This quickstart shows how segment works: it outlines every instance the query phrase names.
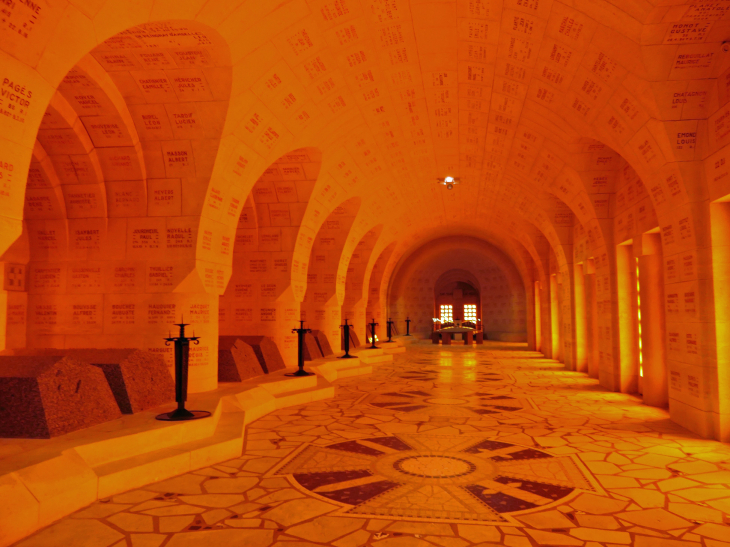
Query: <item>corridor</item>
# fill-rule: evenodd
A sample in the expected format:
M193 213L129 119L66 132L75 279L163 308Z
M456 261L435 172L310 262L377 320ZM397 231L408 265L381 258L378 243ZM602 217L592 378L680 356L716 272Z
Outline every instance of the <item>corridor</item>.
M730 446L699 438L670 420L667 411L644 405L639 397L604 391L595 381L519 344L486 342L484 346L444 348L421 342L367 376L337 381L336 398L274 412L249 425L242 457L96 502L15 545L22 547L190 547L194 546L313 547L317 545L390 547L549 546L730 547Z

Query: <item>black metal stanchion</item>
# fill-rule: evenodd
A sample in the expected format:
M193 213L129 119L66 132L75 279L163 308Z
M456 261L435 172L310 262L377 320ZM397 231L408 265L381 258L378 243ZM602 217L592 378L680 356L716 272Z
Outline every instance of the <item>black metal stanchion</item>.
M371 346L367 349L379 349L375 344L376 339L375 328L375 327L379 325L379 324L375 322L374 317L372 321L370 324L369 324L371 328Z
M207 411L196 410L190 411L185 408L185 403L187 398L189 357L190 341L199 344L199 337L194 336L190 337L185 337L185 327L189 325L181 321L181 324L176 324L180 329L179 336L165 338L166 346L173 342L174 346L175 368L175 385L176 401L178 405L176 410L156 416L156 420L167 421L178 421L193 420L208 417L212 414Z
M348 324L348 321L346 317L344 325L339 326L343 329L344 343L344 348L345 354L339 358L345 359L350 358L354 358L356 357L349 354L350 344L350 329L351 325Z
M387 322L387 333L388 339L386 343L392 343L392 330L393 324L394 322L389 318Z
M292 329L292 333L298 333L298 370L293 373L286 374L286 376L308 376L313 374L304 370L304 339L306 333L311 333L311 329L305 329L303 325L304 321L300 319L300 328Z
M411 336L410 331L410 323L411 321L408 316L406 320L405 320L407 328L407 332L406 332L405 336Z

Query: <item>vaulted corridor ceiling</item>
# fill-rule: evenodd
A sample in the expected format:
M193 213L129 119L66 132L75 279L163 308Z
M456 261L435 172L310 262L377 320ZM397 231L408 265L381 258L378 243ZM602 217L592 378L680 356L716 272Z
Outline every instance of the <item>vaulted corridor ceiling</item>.
M53 431L66 433L115 419L120 380L103 380L95 363L63 363L75 349L139 351L138 359L116 357L118 370L145 362L173 372L170 326L184 318L201 343L190 347L188 390L217 397L231 376L262 383L297 363L300 344L293 327L311 328L307 358L321 360L345 350L344 322L353 327L352 345L385 336L387 326L444 344L439 303L454 299L451 320L464 310L462 282L473 288L469 311L479 315L465 342L512 341L598 380L603 390L637 395L647 405L667 408L672 420L699 435L730 442L730 134L730 0L8 0L0 3L0 392L66 372L66 384L56 386L77 416ZM104 412L82 412L91 382L70 381L85 370L107 395ZM18 413L10 432L29 431L26 408L14 398ZM261 360L224 374L243 355ZM437 296L445 275L453 287Z

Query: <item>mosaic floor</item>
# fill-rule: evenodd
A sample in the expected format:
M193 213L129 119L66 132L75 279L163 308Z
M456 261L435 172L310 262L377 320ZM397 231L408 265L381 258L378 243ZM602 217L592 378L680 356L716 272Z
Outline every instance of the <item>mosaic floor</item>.
M249 425L245 450L240 458L103 500L18 543L23 547L195 547L199 546L284 547L436 547L543 546L730 547L730 446L699 439L668 420L666 411L644 406L634 397L601 391L596 382L513 344L488 343L478 348L415 345L369 376L338 381L335 399L275 412Z

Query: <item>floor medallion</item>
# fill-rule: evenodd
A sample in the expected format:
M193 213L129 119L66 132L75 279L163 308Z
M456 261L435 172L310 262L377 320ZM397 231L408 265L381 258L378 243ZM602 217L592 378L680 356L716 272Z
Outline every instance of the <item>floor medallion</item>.
M339 442L325 446L307 445L273 471L270 475L285 476L299 489L341 505L340 515L400 519L427 519L431 521L503 523L513 522L511 515L520 512L540 509L564 499L579 491L600 492L600 488L582 463L569 456L554 456L543 451L497 440L485 435L458 435L400 434Z

